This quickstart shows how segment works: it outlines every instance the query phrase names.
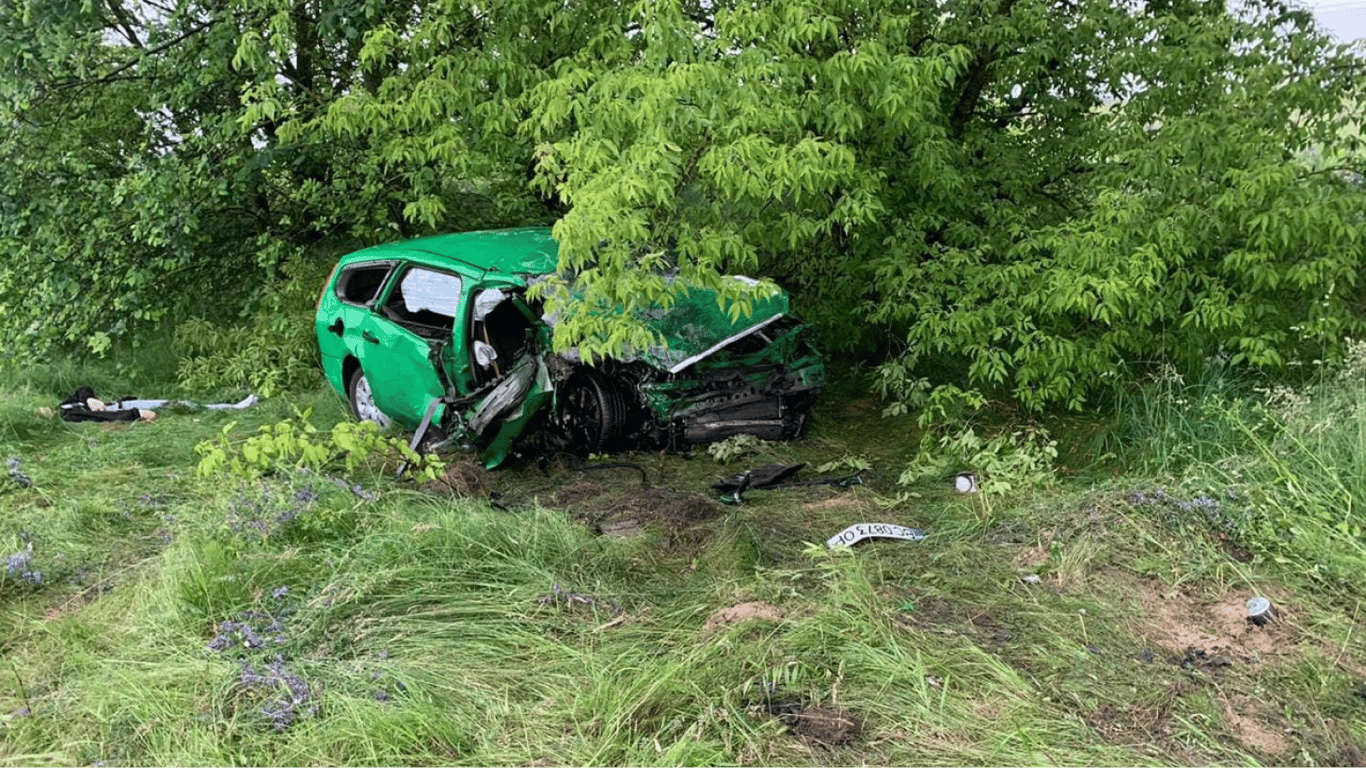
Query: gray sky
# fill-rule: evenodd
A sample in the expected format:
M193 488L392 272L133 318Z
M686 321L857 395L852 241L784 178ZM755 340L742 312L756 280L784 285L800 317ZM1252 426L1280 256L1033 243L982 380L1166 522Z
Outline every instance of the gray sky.
M1306 4L1312 9L1319 22L1330 31L1342 42L1349 42L1366 38L1366 0L1305 0Z

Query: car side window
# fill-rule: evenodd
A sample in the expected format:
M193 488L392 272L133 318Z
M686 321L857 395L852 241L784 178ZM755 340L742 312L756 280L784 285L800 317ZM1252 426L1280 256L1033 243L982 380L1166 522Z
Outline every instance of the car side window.
M454 326L463 284L461 278L457 275L435 271L420 267L411 267L404 273L384 304L382 312L385 316L423 336L437 337L450 334Z
M391 262L352 265L343 270L336 283L336 296L346 303L362 306L370 304L377 296L392 268Z

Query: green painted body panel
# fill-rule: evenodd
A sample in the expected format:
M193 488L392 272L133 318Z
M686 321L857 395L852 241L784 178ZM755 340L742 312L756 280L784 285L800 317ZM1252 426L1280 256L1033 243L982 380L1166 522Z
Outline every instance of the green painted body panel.
M515 229L445 234L379 245L343 257L343 263L359 260L390 258L397 255L433 266L453 266L457 263L472 272L486 272L507 275L542 275L554 271L558 260L558 246L547 226Z
M480 461L486 468L495 468L505 460L510 453L517 439L543 410L553 397L553 385L544 367L540 365L535 379L523 402L513 411L505 415L497 432L481 454Z
M444 391L437 374L429 360L431 349L425 341L386 318L372 315L367 322L359 360L372 388L376 405L408 429L416 429L431 401L441 397Z

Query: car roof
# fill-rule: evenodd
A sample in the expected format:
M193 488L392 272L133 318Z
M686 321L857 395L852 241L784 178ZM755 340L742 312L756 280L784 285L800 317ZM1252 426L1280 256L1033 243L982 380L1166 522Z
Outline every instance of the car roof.
M426 260L433 264L461 265L483 271L510 275L538 275L553 272L558 260L558 244L552 237L550 227L527 227L512 229L478 231L437 235L379 245L347 255L344 259L349 262L362 259L400 257L415 260ZM425 255L430 259L414 258L415 253Z

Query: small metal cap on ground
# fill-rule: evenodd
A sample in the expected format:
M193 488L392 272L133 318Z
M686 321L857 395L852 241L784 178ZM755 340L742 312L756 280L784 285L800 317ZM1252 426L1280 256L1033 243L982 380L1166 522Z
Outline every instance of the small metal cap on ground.
M979 490L977 478L975 474L970 472L964 472L958 474L955 478L955 487L959 492L966 493L976 492Z
M1252 597L1247 601L1248 621L1256 625L1263 625L1267 623L1275 617L1275 611L1269 599L1262 596Z

